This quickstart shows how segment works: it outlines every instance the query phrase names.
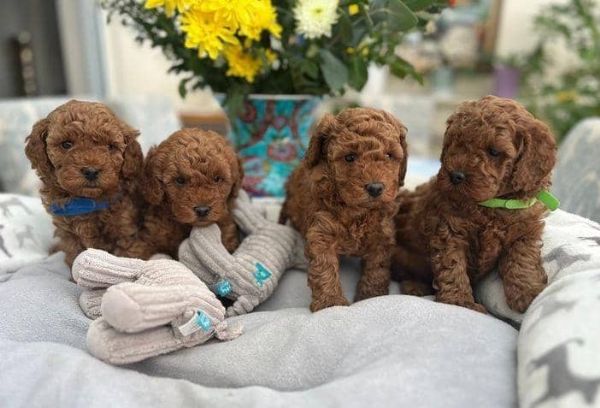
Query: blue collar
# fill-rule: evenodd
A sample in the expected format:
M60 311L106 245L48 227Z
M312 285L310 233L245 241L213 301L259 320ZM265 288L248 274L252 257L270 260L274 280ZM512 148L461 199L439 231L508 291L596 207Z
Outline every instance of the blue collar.
M109 208L110 204L108 200L103 200L97 201L93 199L80 197L74 197L62 204L52 203L49 208L51 213L56 216L67 216L65 217L83 215L104 210Z

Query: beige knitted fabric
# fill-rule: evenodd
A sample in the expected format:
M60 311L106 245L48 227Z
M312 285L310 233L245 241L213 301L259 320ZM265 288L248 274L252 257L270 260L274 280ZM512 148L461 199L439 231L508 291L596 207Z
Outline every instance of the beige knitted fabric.
M227 316L243 314L251 311L270 296L276 287L281 276L287 269L304 263L303 252L303 242L300 235L292 228L266 220L251 203L246 193L241 191L233 211L233 215L237 225L247 235L233 255L229 254L221 243L221 233L216 225L193 229L189 238L179 246L179 260L191 270L212 290L220 296L234 300L234 304L227 309Z
M116 257L100 250L88 249L78 256L73 265L73 276L79 285L93 290L86 299L97 299L103 288L108 288L101 299L101 317L91 323L87 337L88 350L97 357L113 364L128 364L185 347L190 347L203 343L214 336L225 341L237 337L241 332L238 327L230 328L225 320L225 309L214 295L192 272L179 262L164 259L147 261ZM86 314L94 315L86 306L97 308L97 301L86 302L80 299L80 304Z

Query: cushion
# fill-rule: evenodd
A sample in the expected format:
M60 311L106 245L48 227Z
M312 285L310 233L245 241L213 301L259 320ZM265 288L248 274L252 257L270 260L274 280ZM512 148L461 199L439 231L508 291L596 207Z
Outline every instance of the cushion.
M600 154L600 118L590 118L579 123L571 130L559 148L558 161L554 174L553 191L561 200L561 208L565 210L582 216L600 222L600 168L598 161Z
M30 134L33 124L38 120L44 117L57 106L68 101L67 97L48 97L44 98L12 99L0 101L0 186L4 191L32 195L37 195L39 187L39 180L33 170L31 170L31 165L24 152L25 144L25 138Z
M477 293L480 300L495 314L517 326L521 324L518 345L518 367L519 399L521 407L591 407L600 404L600 322L597 318L600 305L600 225L587 219L559 210L547 216L543 239L544 244L542 251L544 266L549 278L549 285L533 302L526 313L522 315L510 310L506 304L500 278L495 274L489 276L479 287Z
M52 237L54 229L50 218L43 207L40 199L13 194L0 194L0 280L8 278L3 273L13 272L23 266L46 258L53 243Z
M118 99L111 99L107 103L115 113L133 127L140 130L141 134L138 140L144 153L152 146L160 143L172 133L181 128L181 124L169 99L157 96L153 97L146 95L122 97Z

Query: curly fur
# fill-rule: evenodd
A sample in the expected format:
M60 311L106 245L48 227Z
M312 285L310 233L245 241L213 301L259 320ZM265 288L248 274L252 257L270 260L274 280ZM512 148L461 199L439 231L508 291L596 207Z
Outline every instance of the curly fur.
M545 208L540 202L527 209L517 210L494 209L480 206L479 202L495 197L525 199L535 197L538 192L549 187L552 170L556 160L556 146L554 138L546 125L532 116L525 108L513 100L489 96L476 101L463 102L448 120L441 158L442 166L437 176L427 183L418 187L415 192L404 192L399 196L400 209L396 218L398 246L393 257L393 269L395 277L403 281L403 291L421 295L434 287L437 301L458 305L485 312L485 308L474 300L472 286L497 266L503 284L508 305L516 311L523 312L546 285L547 279L540 260L541 238ZM462 171L466 177L464 182L456 185L451 182L451 171Z
M139 133L121 120L103 104L72 100L58 107L45 118L36 123L26 141L25 153L42 181L40 192L43 203L47 210L52 203L62 203L73 197L84 197L113 202L108 210L74 217L52 216L56 230L55 235L59 238L58 249L64 251L66 263L70 266L77 255L87 248L102 249L117 255L128 256L129 247L135 242L139 219L135 191L142 168L143 158L140 146L136 139ZM87 180L82 172L86 167L99 170L98 179L91 181ZM70 142L73 146L66 148L65 142Z
M239 245L238 230L232 218L231 211L242 183L243 173L240 160L227 140L215 132L189 128L177 131L159 145L149 151L144 164L144 172L141 188L147 206L144 216L144 222L136 252L138 257L145 259L156 253L165 253L176 258L179 244L188 237L193 226L205 226L216 222L221 229L223 245L231 252ZM211 207L208 215L201 217L195 212L195 207Z
M396 200L405 175L407 154L406 141L406 128L390 114L380 110L356 108L346 110L335 116L329 114L322 118L313 131L309 146L304 160L291 176L287 184L287 197L282 210L280 221L284 222L289 218L292 225L306 238L306 255L309 261L308 283L312 291L311 311L315 311L335 305L347 305L348 301L343 295L339 277L339 255L360 256L363 262L363 273L357 287L355 301L388 293L390 274L389 270L390 256L394 246L394 226L393 219L398 207ZM366 190L366 184L376 182L384 184L383 194L373 199ZM355 160L351 162L346 161L347 155L355 155Z

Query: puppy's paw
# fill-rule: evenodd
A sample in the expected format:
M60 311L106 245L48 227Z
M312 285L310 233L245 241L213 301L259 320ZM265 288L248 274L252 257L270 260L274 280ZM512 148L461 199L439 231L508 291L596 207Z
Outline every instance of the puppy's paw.
M473 301L463 300L458 300L454 299L450 300L437 297L436 300L438 302L454 305L470 309L484 314L488 313L486 308L482 305Z
M357 291L354 297L354 301L356 302L374 297L380 296L384 296L389 294L389 284L380 287L376 287L370 286L371 287L359 286L357 289Z
M421 296L426 296L434 294L434 291L431 284L426 283L412 280L404 280L400 282L401 293L405 295L418 296L423 297Z
M349 304L348 300L344 296L341 295L337 296L324 296L320 298L314 299L312 301L310 307L311 312L316 312L323 309L334 306L348 306Z
M532 302L546 286L543 282L532 286L516 285L505 286L505 292L507 304L511 309L520 313L524 313Z

